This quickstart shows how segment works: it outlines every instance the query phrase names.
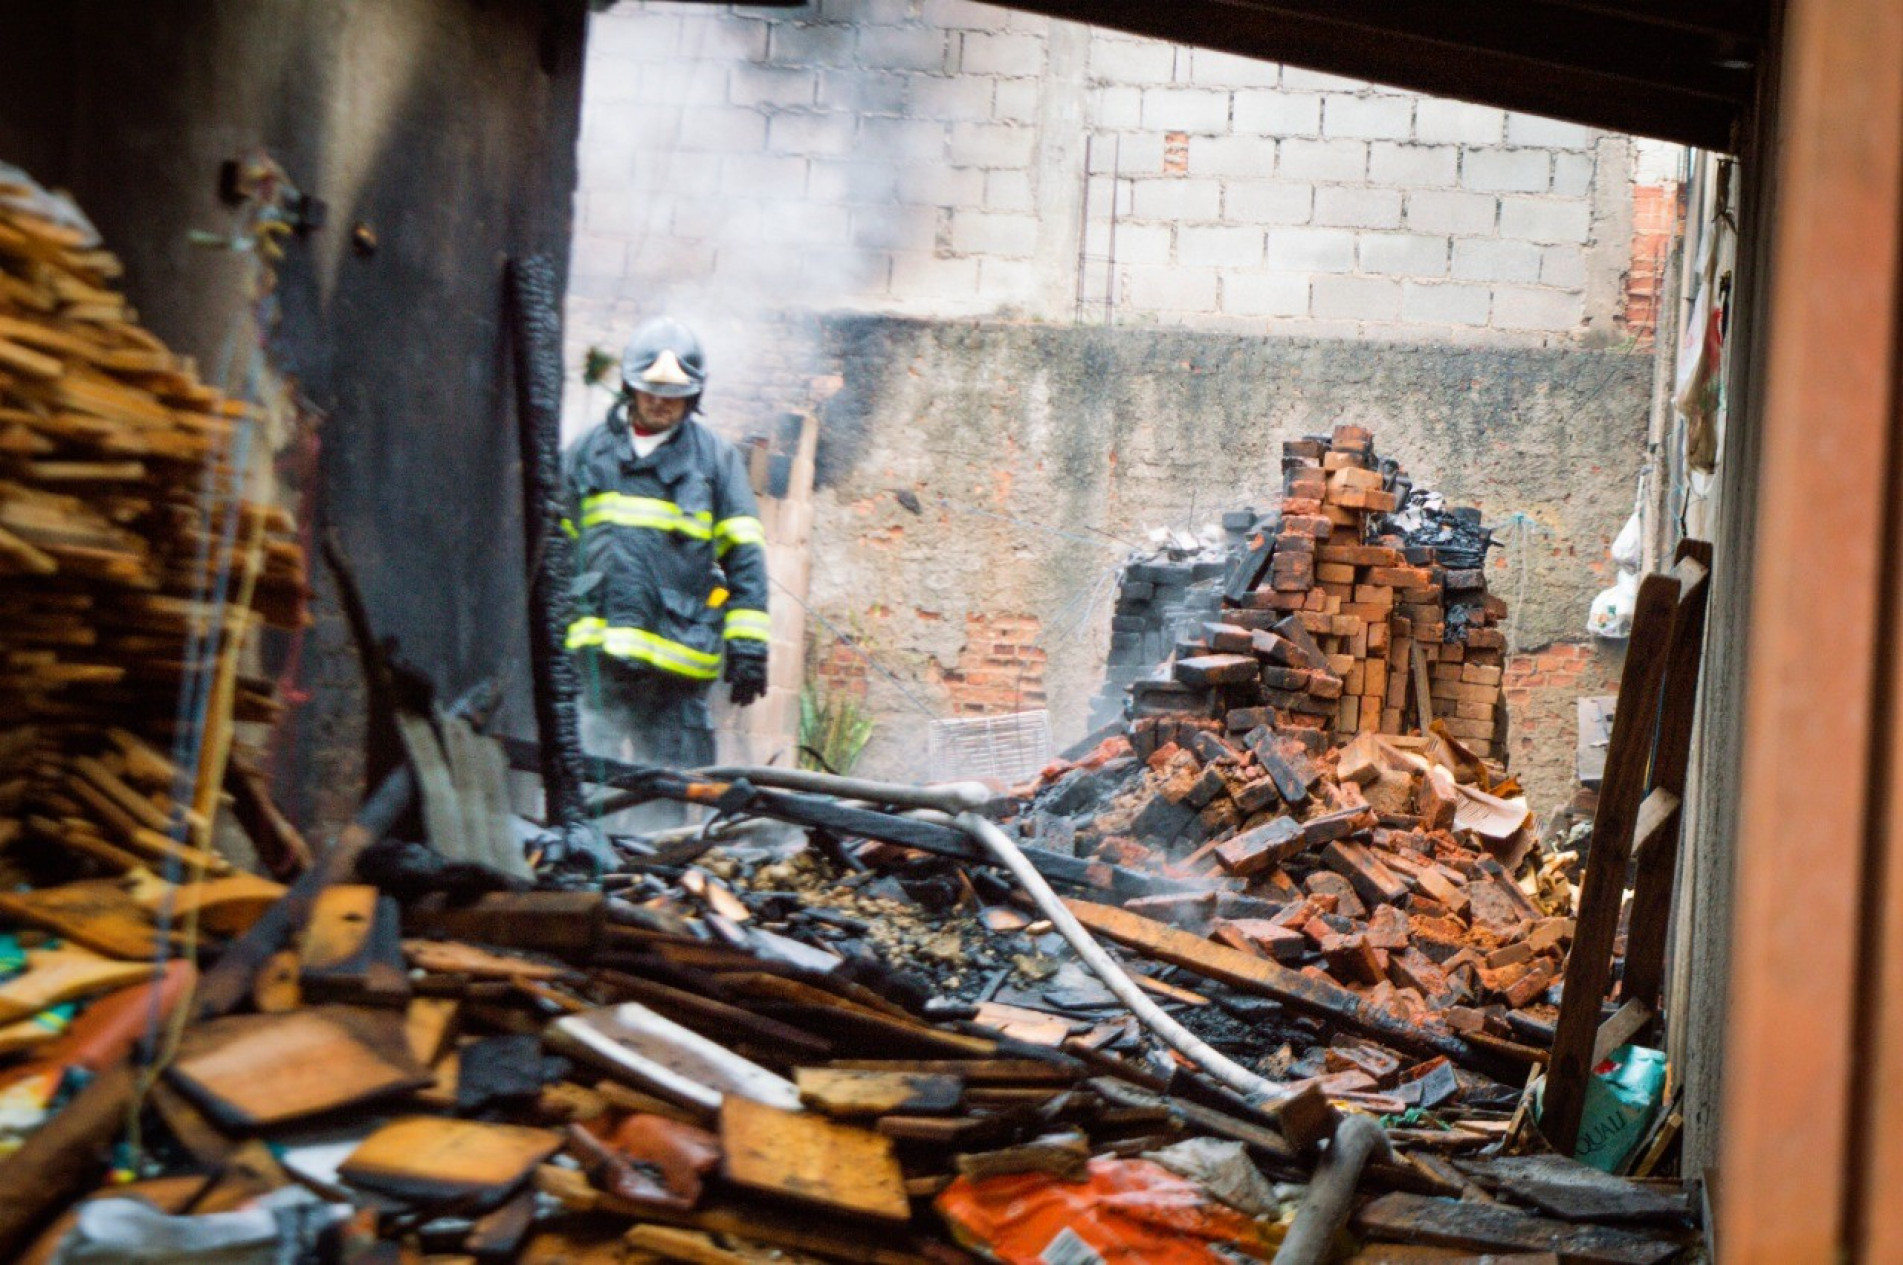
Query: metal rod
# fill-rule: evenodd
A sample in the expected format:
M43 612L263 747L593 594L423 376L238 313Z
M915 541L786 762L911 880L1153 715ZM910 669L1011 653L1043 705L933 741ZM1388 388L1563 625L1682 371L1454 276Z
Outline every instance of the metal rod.
M953 813L979 808L997 798L997 794L980 782L963 782L921 786L845 777L813 771L765 766L722 766L694 771L690 776L717 781L745 780L756 785L853 799L900 807L937 809Z

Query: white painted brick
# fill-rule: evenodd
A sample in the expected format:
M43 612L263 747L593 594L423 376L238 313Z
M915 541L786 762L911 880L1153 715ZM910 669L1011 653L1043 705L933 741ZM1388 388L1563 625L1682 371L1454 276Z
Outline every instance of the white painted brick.
M679 52L683 22L681 17L661 14L634 8L622 8L606 14L596 14L589 19L587 33L587 57L591 73L595 62L603 58L631 57L652 60L670 59ZM591 82L588 89L592 92L595 85Z
M946 69L949 39L944 30L924 27L861 26L858 30L858 64L867 68L894 71L908 70L933 72Z
M1284 177L1297 180L1330 181L1356 181L1364 178L1367 166L1367 144L1356 140L1310 140L1295 138L1281 142L1279 173Z
M1551 191L1555 194L1563 196L1585 197L1589 195L1593 185L1595 165L1594 158L1590 154L1560 153L1554 156L1554 170Z
M968 257L939 257L925 252L898 252L892 256L890 289L897 298L916 301L947 301L968 300L976 295L978 288L978 259Z
M1494 291L1492 321L1495 328L1552 331L1564 331L1576 328L1583 321L1583 295L1578 292L1512 287L1499 287Z
M1402 193L1398 190L1346 187L1321 187L1316 192L1313 219L1317 225L1362 228L1397 228L1401 226L1403 208Z
M1364 81L1356 80L1290 66L1284 66L1280 85L1288 89L1325 91L1350 93L1365 90L1372 86Z
M776 205L771 213L763 216L754 235L759 240L792 245L820 247L843 246L849 244L851 236L851 219L837 207L809 202L793 202Z
M821 69L818 73L820 104L826 108L844 110L864 115L884 115L897 116L906 114L906 90L909 76L897 73L860 70Z
M1587 149L1592 147L1596 135L1593 129L1580 125L1529 114L1515 112L1507 114L1506 135L1508 145L1535 146L1558 149Z
M1237 134L1253 133L1274 136L1316 137L1321 131L1321 95L1311 93L1294 93L1284 90L1244 89L1236 92L1234 97L1233 128Z
M1032 179L1027 171L994 170L986 172L984 203L985 209L999 211L1033 211L1037 209Z
M1550 244L1584 244L1590 235L1590 205L1583 201L1508 197L1501 200L1500 231L1502 236Z
M810 65L843 67L854 65L854 27L842 24L813 24L781 21L770 24L770 61L782 65Z
M853 294L871 285L883 290L889 271L889 263L884 255L873 255L848 247L821 246L803 249L797 253L800 288L814 295Z
M1179 177L1164 177L1133 181L1133 216L1140 219L1183 221L1206 221L1219 219L1222 187L1219 181L1190 179Z
M1169 84L1174 78L1175 54L1172 46L1159 41L1120 39L1098 33L1092 38L1088 58L1089 70L1094 79L1111 84Z
M1439 191L1420 191L1407 194L1406 225L1413 230L1462 236L1491 234L1495 228L1498 200L1490 195Z
M915 6L911 0L819 0L819 13L828 20L874 25L894 25L910 20Z
M577 233L574 238L571 250L570 279L581 277L619 277L625 271L627 260L627 245L625 241L588 233Z
M744 196L771 198L802 199L806 193L807 160L803 158L756 154L722 156L719 161L720 185L723 190Z
M1399 320L1401 309L1402 283L1396 280L1356 277L1325 276L1315 278L1312 284L1310 312L1315 318L1381 322Z
M1551 159L1547 151L1535 149L1490 149L1468 148L1463 156L1461 178L1463 187L1480 192L1515 193L1545 193L1549 187Z
M957 120L979 121L989 118L993 81L985 78L965 76L913 75L907 77L908 113L915 118L952 121Z
M951 243L954 251L964 254L992 254L1009 257L1029 257L1035 253L1039 219L1034 215L994 213L964 209L953 209L951 224Z
M1359 235L1358 244L1358 259L1360 272L1393 276L1438 277L1446 275L1449 264L1449 240L1443 237L1403 233L1371 233Z
M809 69L742 63L730 69L728 99L731 104L749 107L795 108L812 106L817 100L817 74Z
M943 212L936 208L883 206L857 209L851 213L851 244L864 249L894 251L929 252L935 250Z
M1284 273L1232 273L1223 274L1221 302L1223 311L1231 315L1250 317L1293 317L1307 315L1309 300L1309 280L1305 275Z
M1188 161L1190 173L1196 176L1237 177L1263 180L1273 176L1275 169L1276 142L1271 138L1243 135L1231 136L1195 136L1190 139Z
M1416 104L1415 136L1420 142L1483 145L1498 145L1503 138L1505 111L1498 108L1433 97L1421 97Z
M1229 129L1230 94L1222 91L1181 88L1148 88L1143 92L1142 125L1148 129L1202 133L1223 133Z
M962 57L958 67L963 73L1015 77L1035 76L1043 73L1046 64L1045 43L1039 35L969 32L962 36Z
M858 203L889 204L898 200L897 171L890 163L852 159L817 158L810 162L807 197L814 202L833 204Z
M1021 168L1029 165L1036 147L1037 133L1032 128L986 123L954 123L951 129L949 156L954 165L989 169L1002 168Z
M875 117L861 119L862 157L882 156L895 161L938 161L944 156L948 129L944 123L930 120Z
M1406 140L1411 136L1414 100L1410 97L1363 97L1330 94L1323 99L1323 135L1334 138Z
M852 153L856 144L856 119L850 114L787 114L776 114L771 120L768 135L768 145L774 152L820 156L837 156Z
M1571 246L1555 246L1542 249L1540 259L1539 280L1541 284L1558 288L1583 289L1586 279L1585 253L1582 248Z
M1272 88L1280 83L1281 67L1276 63L1197 47L1190 54L1190 81L1200 86L1214 86Z
M1223 218L1228 222L1273 225L1294 225L1308 223L1312 214L1314 191L1309 185L1267 181L1233 181L1225 183L1223 199Z
M928 25L948 28L985 31L1006 29L1008 15L1006 11L990 5L975 3L970 0L924 0L920 13L921 20Z
M1023 304L1032 300L1039 289L1040 273L1035 261L1003 259L988 256L980 259L979 294L981 298L1000 304Z
M748 17L733 15L720 17L716 22L717 42L723 57L764 63L769 58L771 28L780 18Z
M1218 273L1213 269L1132 266L1122 272L1121 301L1136 308L1155 311L1212 312L1218 310Z
M1271 268L1282 271L1344 273L1353 271L1355 258L1355 236L1352 232L1336 229L1293 227L1269 230L1267 241L1267 262Z
M1222 268L1252 268L1262 263L1265 233L1259 228L1185 226L1177 230L1177 261L1184 266L1196 267L1203 266Z
M1440 325L1483 326L1488 322L1491 293L1488 287L1480 285L1440 284L1432 285L1410 282L1403 287L1402 319L1412 323Z
M1108 174L1116 172L1128 177L1162 174L1166 143L1164 134L1156 132L1137 132L1098 138L1089 151L1091 174Z
M1093 121L1099 128L1114 129L1126 129L1140 127L1142 94L1140 89L1126 86L1106 86L1093 90Z
M1369 180L1374 183L1412 188L1451 187L1458 182L1459 150L1452 146L1436 146L1377 142L1370 146Z
M980 205L983 198L985 172L975 169L953 168L938 164L908 164L888 170L894 176L898 200L910 204L951 207Z
M1172 263L1174 231L1171 225L1124 222L1116 226L1114 245L1115 258L1118 265L1129 264L1168 266ZM1086 251L1100 259L1107 258L1113 250L1108 219L1092 220L1086 234ZM1101 269L1102 263L1090 263L1086 271Z
M1538 281L1541 264L1541 248L1529 242L1479 238L1455 240L1453 245L1452 274L1456 279L1485 282L1532 283Z
M1036 123L1040 116L1043 88L1042 79L1002 79L997 81L992 106L992 117L994 121L1028 125Z
M760 224L768 204L762 201L729 197L716 198L679 198L673 203L671 230L678 237L696 240L745 239L757 236Z
M691 157L668 150L659 152L645 152L638 157L628 183L631 189L649 191L644 199L652 203L656 194L677 197L719 193L728 187L722 171L727 159L716 160L710 157ZM796 170L804 163L801 159L771 161L789 161ZM769 162L764 155L749 156L756 162ZM745 161L739 156L732 161Z

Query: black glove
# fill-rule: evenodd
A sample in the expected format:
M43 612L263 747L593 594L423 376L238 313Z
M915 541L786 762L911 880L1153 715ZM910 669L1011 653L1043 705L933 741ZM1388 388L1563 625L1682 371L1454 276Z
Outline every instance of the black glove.
M768 658L763 651L741 651L730 645L726 656L724 678L730 687L730 695L733 705L743 708L749 706L765 695L768 681Z

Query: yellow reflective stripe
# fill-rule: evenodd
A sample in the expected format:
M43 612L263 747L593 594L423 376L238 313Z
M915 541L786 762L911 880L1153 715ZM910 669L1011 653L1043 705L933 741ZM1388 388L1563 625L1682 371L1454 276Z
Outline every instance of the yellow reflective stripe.
M724 637L729 640L746 639L765 641L770 640L770 618L766 612L740 609L728 611L725 618Z
M717 552L723 554L736 545L745 544L765 544L764 526L756 516L738 516L721 520L715 525L714 532L717 542Z
M605 491L584 499L582 503L582 527L608 525L674 531L698 540L712 540L714 536L712 513L704 510L690 515L675 503L655 498L636 497Z
M695 679L714 680L719 676L720 655L699 651L639 628L611 626L601 617L583 617L570 625L566 641L567 649L597 648L616 658L642 661L678 675Z
M573 521L569 518L565 516L560 521L560 528L572 539L579 539L579 533Z

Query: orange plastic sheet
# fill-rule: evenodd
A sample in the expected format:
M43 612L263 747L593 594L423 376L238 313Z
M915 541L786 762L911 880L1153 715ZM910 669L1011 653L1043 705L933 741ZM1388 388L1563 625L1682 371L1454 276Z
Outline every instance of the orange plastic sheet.
M1008 1174L975 1180L959 1177L937 1197L936 1206L962 1245L1010 1265L1234 1265L1239 1260L1270 1260L1276 1245L1258 1223L1212 1198L1195 1184L1148 1160L1091 1159L1086 1180L1071 1183L1045 1173Z

